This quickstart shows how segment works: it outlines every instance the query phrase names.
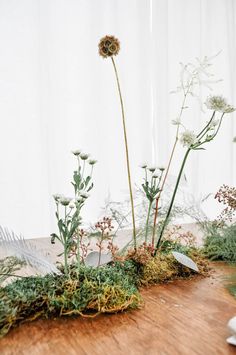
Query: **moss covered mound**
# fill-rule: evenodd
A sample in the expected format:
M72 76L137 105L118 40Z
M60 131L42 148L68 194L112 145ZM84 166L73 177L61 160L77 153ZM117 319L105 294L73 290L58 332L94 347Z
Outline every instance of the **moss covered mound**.
M171 254L159 254L155 257L149 256L148 258L132 259L132 252L127 260L117 261L109 265L97 268L86 267L82 265L78 274L75 267L71 266L69 278L64 275L49 275L42 277L27 277L19 279L0 289L0 336L4 335L13 327L22 322L33 320L39 317L46 318L70 315L93 316L100 313L109 313L122 311L129 308L139 308L142 304L142 299L138 290L139 286L169 281L179 277L187 277L195 272L182 266L175 260ZM201 263L205 264L199 253L195 259L200 268Z

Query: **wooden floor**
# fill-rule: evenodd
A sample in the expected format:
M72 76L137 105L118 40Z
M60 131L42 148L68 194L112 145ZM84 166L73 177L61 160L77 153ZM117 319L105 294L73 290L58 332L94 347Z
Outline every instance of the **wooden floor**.
M236 301L223 286L223 277L231 273L232 269L221 264L214 265L216 272L209 278L196 278L192 280L179 280L167 285L154 286L142 291L145 302L144 309L127 312L121 314L100 316L94 319L70 318L55 320L41 320L30 323L26 323L15 329L0 341L0 355L12 354L23 355L42 355L53 354L58 355L65 354L72 355L76 354L99 355L125 354L132 355L140 354L145 355L185 355L197 354L201 355L230 354L236 354L236 348L228 345L225 340L229 336L226 325L228 320L236 314Z

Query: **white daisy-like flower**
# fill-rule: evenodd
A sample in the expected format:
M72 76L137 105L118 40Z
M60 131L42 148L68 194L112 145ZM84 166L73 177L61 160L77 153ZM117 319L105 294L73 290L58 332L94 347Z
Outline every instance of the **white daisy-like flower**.
M155 180L156 179L160 177L156 174L152 174L154 175L152 176Z
M148 168L149 171L153 173L155 172L156 168L157 167L152 166Z
M74 201L72 200L71 200L68 206L70 207L68 208L74 209L76 206Z
M159 170L163 172L165 169L165 167L163 166L161 166L157 168L159 169Z
M147 168L147 163L142 163L140 166L140 168L145 169Z
M78 156L83 152L79 149L75 150L73 150L72 153L73 154L76 156Z
M80 158L83 160L87 160L88 159L90 155L85 153L80 153Z
M59 200L60 204L64 206L68 206L70 203L72 199L69 197L61 197Z
M58 203L59 201L63 196L64 195L58 194L54 194L53 196L54 200Z
M79 196L77 197L76 197L75 201L78 203L85 201L83 200L85 199L80 196Z
M95 165L97 162L97 160L90 159L88 163L91 165Z
M86 192L81 192L80 195L83 199L87 199L89 196L90 195Z
M189 147L195 143L196 142L196 138L197 138L194 132L189 130L187 130L183 132L182 133L180 137L180 140L181 144L185 147Z

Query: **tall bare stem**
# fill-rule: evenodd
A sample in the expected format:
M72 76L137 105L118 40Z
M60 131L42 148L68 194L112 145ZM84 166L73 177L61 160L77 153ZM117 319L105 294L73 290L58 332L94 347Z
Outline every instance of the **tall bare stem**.
M154 217L153 227L152 244L154 245L155 236L156 232L157 219L158 215L158 211L159 201L167 179L172 161L174 156L175 151L179 138L179 131L180 125L177 126L177 127L175 140L172 148L170 156L165 173L164 178L163 178L159 194L158 195L156 198L155 212ZM181 119L185 104L187 96L189 93L190 88L192 84L192 80L189 85L189 87L186 92L184 90L184 95L183 100L179 114L178 118L179 120Z
M128 178L129 190L131 206L132 214L133 234L134 249L136 250L137 245L136 240L136 231L135 222L134 205L132 188L131 177L130 166L129 159L129 155L128 144L126 126L124 108L120 85L119 78L115 62L113 56L111 56L111 58L115 73L117 84L119 95L121 107L122 115L123 129L125 145L126 159L127 170Z

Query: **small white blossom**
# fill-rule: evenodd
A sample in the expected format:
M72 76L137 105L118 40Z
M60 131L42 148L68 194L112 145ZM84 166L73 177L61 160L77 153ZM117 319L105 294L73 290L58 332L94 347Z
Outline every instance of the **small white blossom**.
M90 165L95 165L97 162L97 160L90 159L89 162Z
M145 169L147 168L147 163L144 163L140 165L140 168Z
M196 135L191 131L188 130L184 131L181 135L180 140L181 144L185 147L189 147L195 143L196 141Z
M165 169L165 167L161 166L157 168L159 169L159 170L163 172Z
M73 209L74 208L77 206L75 205L74 201L71 200L69 204L69 208Z
M227 103L226 99L224 97L217 95L219 96L209 96L206 101L206 103L205 103L208 109L221 112L224 112L225 106L226 108Z
M73 150L72 153L73 154L76 156L79 156L80 155L82 151L79 149L75 150Z
M152 177L155 179L159 178L160 177L156 174L155 173Z
M85 153L81 153L80 156L81 159L83 160L87 160L88 159L90 155Z
M80 195L79 197L75 197L77 198L75 199L77 203L83 202L84 201L84 197L83 199Z
M58 194L54 194L53 196L54 200L58 203L59 201L63 196L64 195Z
M60 204L64 206L68 206L70 203L72 199L69 197L61 197L59 200Z
M153 173L155 172L156 168L157 167L152 166L148 168L149 171Z
M81 192L80 195L83 199L87 199L89 196L90 195L86 192Z
M227 103L227 101L224 97L220 96L211 96L207 98L206 103L205 103L208 109L224 113L231 113L236 110L235 109L235 108Z

